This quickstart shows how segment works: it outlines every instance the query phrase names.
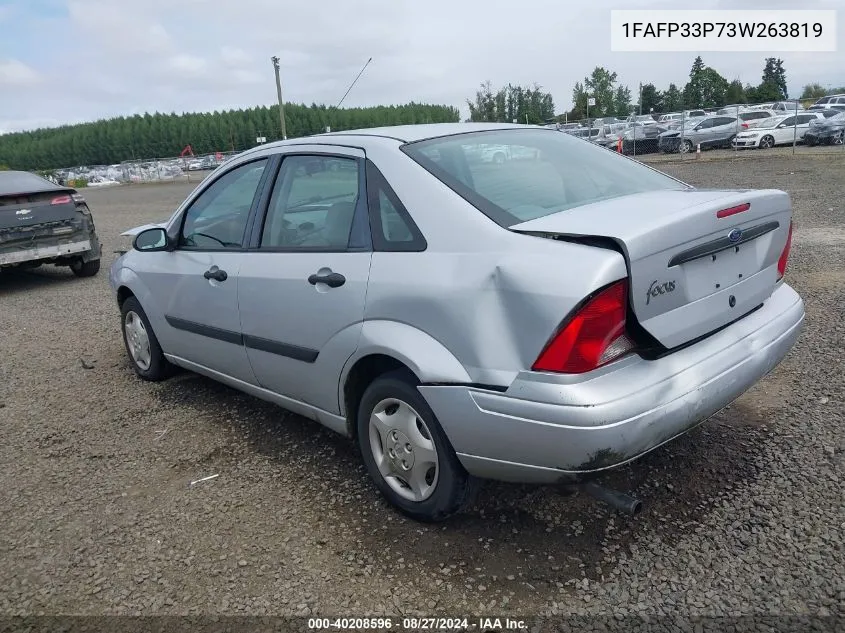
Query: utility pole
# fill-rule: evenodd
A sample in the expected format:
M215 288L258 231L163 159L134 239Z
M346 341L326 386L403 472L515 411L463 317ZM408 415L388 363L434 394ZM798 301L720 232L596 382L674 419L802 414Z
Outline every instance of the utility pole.
M639 114L642 115L642 84L640 81L639 86Z
M281 129L283 140L286 140L286 127L283 101L280 77L280 68L279 64L280 60L278 56L272 56L271 60L274 66L275 76L279 106Z

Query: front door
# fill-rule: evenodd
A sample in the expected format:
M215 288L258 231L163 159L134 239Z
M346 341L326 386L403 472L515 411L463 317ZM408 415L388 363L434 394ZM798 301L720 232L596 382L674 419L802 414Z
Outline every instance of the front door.
M249 217L256 200L268 160L264 158L237 166L221 175L193 200L182 216L177 250L153 253L156 265L141 275L158 304L165 322L156 332L165 353L251 384L255 381L242 341L238 309L238 286Z
M239 295L240 315L247 355L260 385L274 392L333 413L338 413L338 386L340 370L356 348L362 326L372 251L365 195L363 151L332 147L333 154L301 153L284 155L263 223L255 228L252 250L242 263L239 275Z

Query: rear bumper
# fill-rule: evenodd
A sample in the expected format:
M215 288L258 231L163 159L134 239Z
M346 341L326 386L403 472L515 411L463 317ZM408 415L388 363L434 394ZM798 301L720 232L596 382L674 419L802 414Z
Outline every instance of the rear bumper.
M63 243L47 242L38 243L28 248L10 248L6 250L0 251L0 266L40 260L47 260L85 252L91 251L94 245L91 239L77 239Z
M586 377L523 372L504 394L465 386L420 386L420 390L439 419L461 462L471 474L486 478L529 483L568 482L630 461L690 430L732 402L774 368L781 361L797 340L805 314L802 300L792 288L783 283L760 309L703 341L658 360L648 361L632 355Z

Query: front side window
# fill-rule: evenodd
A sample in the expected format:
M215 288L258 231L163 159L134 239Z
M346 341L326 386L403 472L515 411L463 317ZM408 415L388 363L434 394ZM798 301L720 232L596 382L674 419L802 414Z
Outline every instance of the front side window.
M193 202L186 212L179 241L180 248L207 250L242 248L248 217L268 159L262 159L241 165L227 172L202 192Z
M284 158L280 171L275 183L262 232L261 248L347 250L359 195L359 162L353 158L311 155L293 155Z
M407 144L401 148L404 152L490 218L505 227L594 202L642 192L669 189L685 189L687 185L596 145L588 144L569 135L547 130L513 129L451 135ZM498 159L487 160L488 148L503 148Z

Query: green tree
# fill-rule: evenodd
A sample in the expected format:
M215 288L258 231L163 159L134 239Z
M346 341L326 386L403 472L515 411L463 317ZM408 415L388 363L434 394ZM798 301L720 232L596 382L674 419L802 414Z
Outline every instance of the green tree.
M650 112L658 113L663 112L664 100L664 95L651 83L647 83L642 86L640 91L641 95L640 97L643 113L652 113Z
M631 99L631 90L626 86L617 86L614 98L614 110L613 114L618 117L622 117L629 116L632 108Z
M596 67L589 76L584 79L584 86L589 96L594 97L596 101L596 105L590 108L590 116L607 116L612 115L615 108L615 85L617 78L617 73L608 70L602 67Z
M674 83L670 83L668 89L663 93L662 106L662 112L673 112L682 109L683 105L683 97L680 91Z
M783 64L783 59L771 57L765 59L765 64L762 76L762 82L758 88L758 96L761 96L762 100L777 100L786 99L788 96L785 70Z
M817 83L812 83L804 86L800 99L818 99L824 96L826 96L827 92L824 87Z
M743 103L747 103L748 101L746 94L741 82L737 78L729 83L725 96L725 102L730 104Z
M694 61L689 74L689 80L683 90L683 103L688 108L696 108L703 107L703 89L701 84L704 71L706 67L701 56L697 56Z

